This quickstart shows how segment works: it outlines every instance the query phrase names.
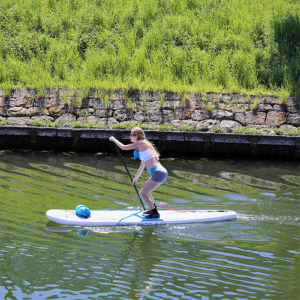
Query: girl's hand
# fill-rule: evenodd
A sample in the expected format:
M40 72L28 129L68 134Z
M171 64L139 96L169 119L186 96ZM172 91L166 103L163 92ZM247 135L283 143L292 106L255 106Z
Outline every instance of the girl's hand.
M110 136L112 137L109 137L109 139L111 142L115 142L116 140L114 136Z
M132 185L136 185L136 184L138 180L139 179L135 177L136 178L134 178L132 183L134 184Z

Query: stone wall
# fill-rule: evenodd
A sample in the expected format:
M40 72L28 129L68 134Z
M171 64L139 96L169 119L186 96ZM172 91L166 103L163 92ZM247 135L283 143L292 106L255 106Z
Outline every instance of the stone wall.
M93 90L89 91L88 96L82 99L79 91L49 89L43 93L39 93L36 89L17 89L6 95L0 88L0 124L4 124L16 126L25 126L32 125L34 121L39 120L45 123L57 122L62 127L71 127L74 121L98 125L101 124L109 128L121 123L151 124L155 125L160 124L171 125L179 127L186 126L194 127L197 131L208 132L232 132L238 128L258 128L263 130L267 133L274 133L274 129L283 134L298 129L300 124L300 98L290 97L285 101L273 96L251 96L234 94L232 95L226 94L204 93L200 94L192 93L181 95L174 93L144 92L116 92L110 93Z

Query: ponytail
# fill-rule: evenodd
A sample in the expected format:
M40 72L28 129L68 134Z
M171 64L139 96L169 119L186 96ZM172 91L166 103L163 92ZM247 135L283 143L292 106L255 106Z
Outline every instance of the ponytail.
M159 152L158 152L153 144L149 141L145 139L146 140L141 141L148 146L153 154L154 154L154 157L158 160L159 160L159 156L160 156Z

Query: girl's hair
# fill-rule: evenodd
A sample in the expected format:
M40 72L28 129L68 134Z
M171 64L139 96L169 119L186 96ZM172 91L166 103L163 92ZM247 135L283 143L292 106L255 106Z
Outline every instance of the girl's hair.
M159 160L159 156L160 156L159 152L157 151L155 147L151 142L146 139L145 135L144 130L138 127L134 127L131 131L131 134L135 136L137 136L137 140L141 141L148 146L154 155L157 160Z

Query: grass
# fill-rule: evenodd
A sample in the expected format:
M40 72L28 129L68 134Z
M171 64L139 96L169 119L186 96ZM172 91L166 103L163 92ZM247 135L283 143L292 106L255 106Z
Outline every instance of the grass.
M126 101L126 108L127 110L131 110L132 112L136 112L136 105L134 101L135 100L133 100L130 98L129 97Z
M130 130L137 126L135 123L122 123L114 125L113 124L112 129L125 129ZM143 128L144 129L146 129L144 125Z
M165 99L165 95L163 92L161 95L160 93L159 107L161 109L163 109Z
M259 99L255 98L255 99L253 103L250 107L252 111L256 111L258 108L259 103Z
M213 132L216 133L225 133L226 132L224 128L220 126L216 126L213 128Z
M44 122L40 119L35 119L37 120L32 120L29 122L29 126L44 127L58 127L60 126L58 122Z
M300 129L296 130L293 130L288 132L287 135L292 136L300 136Z
M0 122L0 126L3 125L1 126L6 125L8 124L7 120L1 120Z
M280 92L279 97L280 95L280 105L287 105L287 101L289 96L289 92L284 89L283 88Z
M101 124L96 124L91 122L87 123L84 123L79 121L75 121L72 123L72 127L77 128L106 128L106 126Z
M233 133L239 134L243 134L260 135L265 133L267 133L262 130L263 129L254 128L240 127L242 128L237 128L233 130Z
M2 0L0 4L0 86L4 92L4 96L8 97L11 89L20 87L33 88L44 91L47 87L80 89L80 95L82 99L88 96L90 88L108 91L117 90L136 90L186 93L191 92L218 92L256 94L273 94L280 95L283 91L291 95L300 95L300 6L297 0L224 0L220 1L202 0L174 1L162 0L128 0L124 1L106 0L101 1L83 0L58 1L54 0Z

